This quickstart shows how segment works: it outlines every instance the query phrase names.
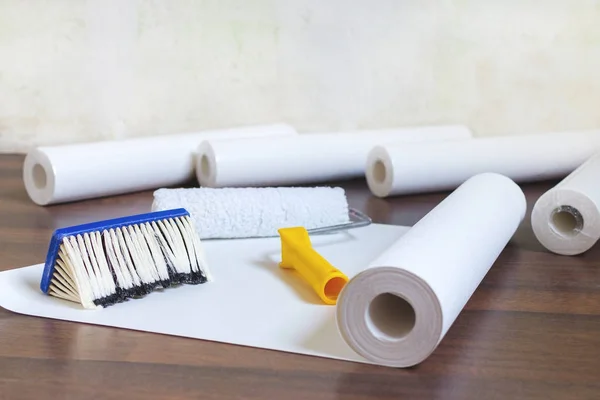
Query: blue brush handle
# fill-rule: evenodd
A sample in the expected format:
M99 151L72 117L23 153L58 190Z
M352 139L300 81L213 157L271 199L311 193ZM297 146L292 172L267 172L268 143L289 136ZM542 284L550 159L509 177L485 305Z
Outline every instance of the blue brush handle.
M139 224L172 218L176 218L190 215L186 209L182 208L174 209L134 215L112 219L78 225L62 228L55 230L51 239L45 262L45 265L40 285L41 290L45 293L48 293L56 262L60 245L64 237L88 233L98 231L113 229L131 225Z

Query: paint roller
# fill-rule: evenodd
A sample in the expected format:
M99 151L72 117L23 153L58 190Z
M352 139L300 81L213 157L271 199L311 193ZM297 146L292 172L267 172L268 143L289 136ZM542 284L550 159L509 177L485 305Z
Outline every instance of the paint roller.
M177 208L184 208L189 211L201 239L223 239L277 237L279 229L291 227L304 227L310 235L328 233L365 226L371 223L370 218L357 210L350 208L343 188L323 186L319 187L271 187L249 188L164 188L156 190L153 195L152 211L159 211Z

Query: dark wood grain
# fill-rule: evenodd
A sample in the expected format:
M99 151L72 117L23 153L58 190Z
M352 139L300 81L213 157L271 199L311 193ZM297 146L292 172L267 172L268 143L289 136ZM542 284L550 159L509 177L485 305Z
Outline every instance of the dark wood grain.
M600 245L582 256L564 257L547 253L537 242L531 231L529 215L433 355L417 367L406 369L393 369L202 341L24 316L0 309L0 399L43 398L70 399L286 399L569 399L600 399ZM46 207L35 206L27 197L21 178L22 156L0 155L0 271L38 263L44 259L49 239L55 228L90 221L148 211L152 200L152 191ZM362 181L344 183L352 206L367 212L375 222L412 225L440 202L448 193L443 193L382 200L372 197ZM529 207L555 181L525 186Z

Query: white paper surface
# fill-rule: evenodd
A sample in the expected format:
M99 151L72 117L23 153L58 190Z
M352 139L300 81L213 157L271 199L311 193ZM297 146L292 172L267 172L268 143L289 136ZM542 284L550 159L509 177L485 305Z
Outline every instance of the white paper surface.
M377 364L395 367L409 367L422 362L434 351L464 306L515 232L525 215L526 201L523 192L513 181L501 175L486 173L471 178L456 190L360 273L351 279L338 297L337 314L340 331L346 342L359 354Z
M384 143L429 142L472 138L472 133L468 128L460 125L452 125L344 133L321 133L301 134L293 137L263 138L255 140L239 139L220 141L207 140L199 146L196 169L196 176L201 185L207 187L279 186L351 179L364 176L367 155L373 146Z
M595 245L600 238L600 152L590 158L554 187L542 195L534 205L531 216L531 223L535 236L545 248L557 254L566 255L577 255L585 252Z
M568 132L477 138L471 140L451 141L432 143L376 146L368 155L366 177L369 188L374 195L381 197L448 190L453 190L469 178L477 174L487 172L496 172L507 176L519 183L561 178L567 175L600 149L600 130L592 131Z
M280 269L280 238L208 240L203 243L215 282L196 286L185 286L160 293L155 292L143 299L133 300L100 310L84 310L79 305L44 295L39 288L43 264L0 273L0 306L14 312L43 317L173 335L339 359L366 362L345 344L337 331L334 306L325 305L295 271ZM406 231L406 227L374 224L370 226L332 235L311 237L313 247L331 263L350 276L358 272Z
M284 124L274 124L218 130L120 140L36 148L29 152L24 163L23 179L28 195L36 204L46 205L107 196L182 184L194 178L195 152L199 144L205 139L246 138L296 135L296 131L291 126Z

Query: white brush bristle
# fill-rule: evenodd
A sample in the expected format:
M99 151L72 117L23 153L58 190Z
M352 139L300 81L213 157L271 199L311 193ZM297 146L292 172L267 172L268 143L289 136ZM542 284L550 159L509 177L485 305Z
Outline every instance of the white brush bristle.
M182 284L200 284L212 280L204 257L204 253L193 223L189 216L184 216L89 233L64 237L59 249L49 290L50 295L81 304L85 308L101 308L125 301L129 298L141 297L157 289Z

